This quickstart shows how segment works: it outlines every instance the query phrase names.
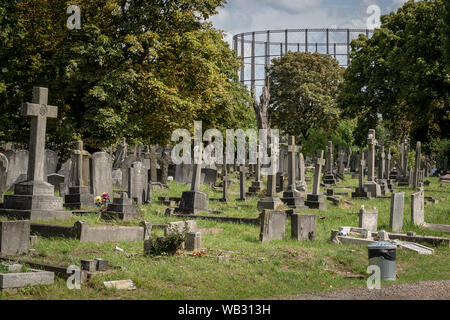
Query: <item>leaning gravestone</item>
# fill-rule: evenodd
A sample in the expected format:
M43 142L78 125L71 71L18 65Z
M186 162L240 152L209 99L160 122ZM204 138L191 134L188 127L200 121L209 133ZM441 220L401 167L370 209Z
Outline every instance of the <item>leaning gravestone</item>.
M193 165L191 164L187 164L181 163L183 164L176 165L175 174L175 182L180 183L185 183L183 184L191 183L192 177L192 173Z
M307 215L293 214L291 217L291 236L292 238L300 241L305 240L316 240L317 234L316 228L317 220L317 215Z
M122 173L122 181L120 186L120 190L128 190L129 177L128 179L128 177L129 169L133 163L137 162L137 157L133 156L135 155L131 155L127 157L126 157L122 163L120 169Z
M369 210L361 209L359 213L359 228L365 229L373 232L377 232L378 226L378 211L376 208L372 210Z
M393 193L391 197L390 220L390 227L393 232L399 232L403 229L404 208L405 194L406 193L402 192L400 193Z
M197 159L196 163L194 163L194 170L192 179L191 190L189 191L183 192L181 201L179 206L175 211L187 214L191 213L195 214L202 211L207 211L207 209L209 198L208 194L200 192L201 168L201 160Z
M325 151L319 150L317 153L317 157L315 165L314 177L313 188L312 193L307 195L307 201L304 203L311 209L327 210L326 209L325 197L320 191L320 179L322 167L325 163L323 156Z
M23 103L21 110L21 115L31 117L30 148L27 175L27 181L14 185L14 195L9 195L4 197L4 209L0 210L0 214L24 220L70 219L72 215L70 211L64 211L62 198L54 196L54 187L45 181L44 172L46 126L47 118L57 118L57 107L48 105L48 88L33 87L33 103Z
M112 165L112 160L109 154L105 152L97 152L92 155L91 160L91 173L92 171L91 184L94 197L95 196L100 196L104 193L108 193L112 198L113 192Z
M45 177L49 176L48 175L56 173L57 171L58 164L59 160L58 156L55 152L50 150L46 150L46 160L44 166Z
M264 210L261 216L261 224L260 241L263 242L274 240L282 240L285 234L285 232L287 217L286 213L284 211L280 211Z

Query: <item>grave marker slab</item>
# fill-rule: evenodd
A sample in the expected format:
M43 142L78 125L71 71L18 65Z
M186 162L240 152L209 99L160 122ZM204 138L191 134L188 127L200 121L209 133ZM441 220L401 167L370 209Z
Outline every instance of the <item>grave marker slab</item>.
M393 193L391 197L390 220L390 227L393 232L399 232L403 229L404 208L405 194L406 193L402 192L400 193Z
M284 211L280 211L264 210L261 216L261 224L260 241L265 242L273 240L282 240L285 234L286 223L287 217L286 213Z
M30 221L0 221L0 254L7 255L17 255L22 254L28 252L30 240Z
M112 166L112 160L109 154L105 152L96 152L91 157L91 164L92 176L91 181L93 193L94 196L100 196L104 193L108 193L112 198L113 194L113 189Z
M424 210L425 206L424 200L425 201L424 191L422 188L420 191L412 194L411 197L411 222L415 225L416 225L420 226L425 224L425 219L424 214L425 214Z
M308 241L316 240L317 234L316 228L317 220L317 215L307 215L293 214L291 217L291 234L292 238L300 241L305 240L310 240Z

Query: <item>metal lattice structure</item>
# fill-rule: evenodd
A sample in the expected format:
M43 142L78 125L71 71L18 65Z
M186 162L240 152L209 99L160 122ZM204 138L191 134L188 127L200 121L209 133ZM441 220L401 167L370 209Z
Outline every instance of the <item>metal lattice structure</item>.
M266 67L270 66L272 59L281 57L290 51L317 52L331 55L338 60L340 66L347 67L350 62L349 54L351 41L356 38L361 34L363 34L369 37L373 34L373 30L367 29L288 29L284 30L270 30L244 33L238 34L233 37L233 48L243 63L239 74L241 82L251 87L262 87L266 78Z

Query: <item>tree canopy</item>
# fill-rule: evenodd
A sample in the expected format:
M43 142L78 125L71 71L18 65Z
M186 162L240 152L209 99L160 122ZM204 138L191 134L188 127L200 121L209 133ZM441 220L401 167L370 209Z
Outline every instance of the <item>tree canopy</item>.
M89 147L96 148L107 147L125 137L129 140L164 144L170 141L172 130L180 128L192 129L194 120L202 120L204 127L219 128L255 126L255 120L248 91L238 80L236 71L241 65L235 54L223 40L223 34L205 21L216 12L216 8L224 4L225 0L175 0L171 1L153 0L130 1L126 0L78 0L69 2L57 0L23 0L19 1L1 0L0 5L0 98L1 102L0 122L5 124L0 130L0 140L28 141L28 120L19 115L19 104L31 100L32 87L37 85L49 87L49 103L59 107L58 120L49 122L48 128L49 146L60 151L71 149L76 138L82 138ZM81 10L81 29L69 30L65 24L69 16L66 11L69 5L78 5Z
M442 48L445 43L442 36L444 0L431 1L426 0L417 2L409 1L395 13L382 16L382 25L370 39L363 35L352 42L351 63L344 75L344 81L341 85L338 103L347 118L358 118L359 122L355 137L359 144L364 144L368 128L375 128L381 120L384 126L389 129L393 137L401 138L410 135L414 141L420 140L426 144L436 139L448 138L450 134L450 77L443 57Z
M271 102L269 108L270 124L287 134L296 136L299 142L309 138L313 127L316 131L321 129L328 130L335 128L338 123L340 112L336 105L336 100L338 85L342 79L342 70L337 61L329 55L317 53L290 52L280 58L273 60L273 65L269 68L270 94Z

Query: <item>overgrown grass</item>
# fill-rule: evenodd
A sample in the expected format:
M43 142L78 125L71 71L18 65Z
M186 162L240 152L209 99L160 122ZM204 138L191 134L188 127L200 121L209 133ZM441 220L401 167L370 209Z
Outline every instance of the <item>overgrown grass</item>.
M253 226L197 220L199 227L219 229L219 232L203 232L202 237L203 247L208 249L208 257L191 257L181 253L175 256L151 258L143 255L143 242L104 243L99 245L79 242L75 240L39 238L35 247L39 255L25 258L48 263L62 265L80 265L79 259L103 258L108 260L113 267L112 271L94 276L89 283L78 290L68 290L64 280L57 279L54 286L26 288L15 292L0 292L0 299L254 299L283 297L308 292L366 286L365 279L348 278L348 276L365 275L368 264L367 250L365 246L355 245L339 245L329 242L330 231L341 226L358 226L358 210L363 204L367 208L377 207L379 211L379 229L389 230L390 199L351 200L353 205L342 204L334 207L329 201L327 211L304 210L304 213L318 214L318 239L313 242L298 242L290 239L290 227L288 222L285 239L266 243L259 243L259 226ZM437 247L434 256L423 256L399 249L397 261L398 282L414 282L428 280L450 279L450 251L447 246ZM215 216L258 217L256 197L245 203L237 202L239 186L237 182L230 187L230 204L209 201L209 207L220 214L208 212L201 214ZM155 224L163 224L181 219L165 216L165 206L157 201L158 196L180 197L182 192L190 188L186 185L170 183L171 190L154 190L153 195L153 205L141 207L145 219ZM426 207L426 221L430 223L450 224L450 199ZM444 236L448 234L423 229L410 225L410 196L413 190L398 188L406 193L404 231L415 231L419 234ZM103 288L103 281L129 279L136 283L138 289L134 291L114 291ZM438 179L431 177L432 184L425 188L426 195L440 199L449 196L449 189L439 187ZM55 221L51 222L70 226L77 220L84 219L91 225L108 223L99 220L95 213L65 222ZM335 191L352 193L347 187L357 186L357 180L346 179ZM220 198L222 194L207 186L202 186L202 191L207 192L211 198ZM231 262L218 263L216 257L221 254L231 254ZM117 245L133 256L129 258L115 249ZM154 230L155 235L163 234L161 230ZM138 224L138 220L126 224Z

